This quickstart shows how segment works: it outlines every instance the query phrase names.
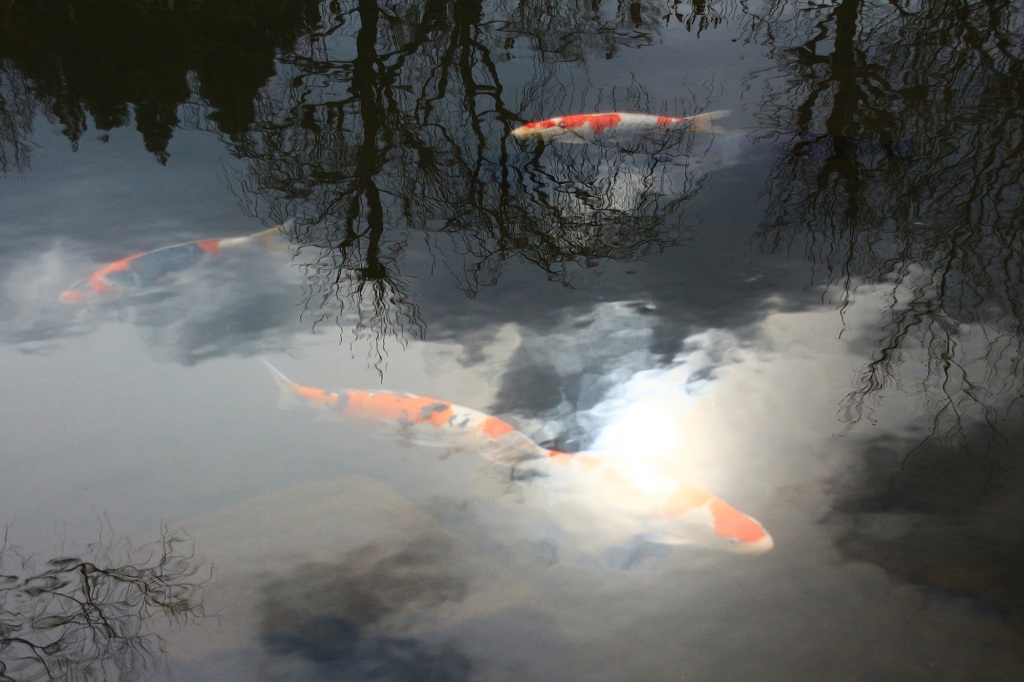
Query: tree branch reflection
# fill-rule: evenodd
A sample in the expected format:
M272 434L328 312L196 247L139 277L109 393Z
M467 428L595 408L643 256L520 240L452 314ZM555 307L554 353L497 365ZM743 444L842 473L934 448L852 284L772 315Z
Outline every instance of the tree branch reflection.
M5 175L13 171L21 172L29 168L30 139L35 108L27 80L11 61L0 59L0 175Z
M801 9L790 3L769 3L762 14L751 13L750 33L774 49L781 75L766 82L764 118L773 127L796 131L779 140L779 158L768 181L769 209L757 235L769 251L801 247L821 280L842 286L848 303L860 281L895 283L876 352L844 406L847 419L854 423L878 407L873 397L910 374L933 417L931 435L963 440L965 419L997 423L1003 414L1019 409L1024 379L1018 359L1024 348L1020 299L1024 261L1016 215L1023 188L1017 162L1024 134L1017 112L1024 102L1019 76L1024 32L1018 8L1008 1L966 7L945 2L871 5L855 0ZM928 355L922 372L913 373L908 362L918 349Z
M217 110L210 116L222 132L231 136L249 128L253 120L252 101L257 90L274 71L274 52L289 47L317 8L313 0L281 6L272 2L206 2L202 0L180 0L168 3L97 0L88 3L23 1L0 4L0 68L15 70L20 78L32 83L31 96L34 107L58 125L75 149L91 127L99 131L108 131L134 123L147 150L161 163L169 161L168 144L181 123L179 106L199 96ZM29 138L31 121L10 121L0 118L0 140L12 134L7 125L14 125L24 139ZM11 104L0 100L0 117Z
M215 6L200 0L174 4L105 1L84 7L30 1L5 7L0 61L11 77L1 84L0 121L4 168L27 165L32 117L44 112L75 146L91 128L103 131L135 123L149 152L163 163L175 128L219 131L234 153L251 164L237 185L255 216L299 217L299 251L308 266L304 316L316 326L332 322L378 341L422 337L426 327L416 301L414 272L408 261L412 244L453 275L468 296L495 283L509 260L535 264L551 279L569 285L577 269L644 256L686 238L682 206L699 189L702 174L671 161L673 153L701 153L688 139L673 139L673 149L534 147L510 139L507 132L525 116L551 115L555 100L588 108L608 103L621 110L652 111L643 87L591 89L578 64L656 42L667 17L665 2L585 3L431 0L425 4L360 1L307 3L287 8ZM512 88L505 81L522 77L523 60L537 60L533 78ZM693 17L712 15L719 10L705 4L691 6ZM693 102L669 113L689 113L703 109ZM55 47L45 52L30 48L44 43ZM235 56L230 59L210 58L212 52Z
M255 206L267 201L275 214L299 216L299 255L307 272L306 313L317 325L330 320L343 329L352 318L355 333L374 336L379 347L388 336L423 335L425 328L410 281L402 276L406 254L422 238L434 263L441 261L469 297L497 281L505 262L513 258L537 265L553 280L569 285L575 268L642 257L684 239L683 204L697 193L706 174L677 159L704 151L690 134L633 139L612 145L538 145L511 139L508 132L522 118L506 104L499 57L515 42L509 36L559 36L559 50L540 49L541 61L517 108L531 108L532 93L554 88L563 58L578 59L592 46L585 37L631 45L657 28L659 14L645 5L629 30L608 29L610 19L568 28L566 10L547 16L530 7L529 18L518 24L500 8L488 19L479 1L433 1L421 8L383 5L367 0L340 3L287 62L287 70L266 89L258 107L263 119L254 132L235 142L238 155L250 160L250 169L239 183ZM613 94L618 109L650 110L645 91L636 86ZM580 91L571 96L598 102L604 95Z
M203 618L203 581L197 577L204 564L196 559L189 538L164 528L158 541L135 549L125 541L114 543L102 541L90 547L85 557L61 557L48 560L41 569L7 543L6 533L0 553L0 680L69 679L134 679L142 672L151 671L162 655L163 640L153 628L158 616L172 624L197 623Z

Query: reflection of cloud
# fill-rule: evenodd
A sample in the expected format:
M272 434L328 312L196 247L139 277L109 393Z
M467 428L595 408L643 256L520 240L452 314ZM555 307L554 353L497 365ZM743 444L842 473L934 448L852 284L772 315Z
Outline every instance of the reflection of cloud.
M658 323L652 309L643 302L617 302L598 306L588 313L548 325L543 333L523 329L520 345L510 360L493 409L499 413L522 412L541 416L547 423L530 433L540 433L539 438L558 438L558 448L568 451L583 449L589 445L593 434L586 432L574 423L575 414L593 406L615 385L636 372L652 367L656 360L651 350L653 327Z
M39 352L69 336L89 334L105 323L126 321L146 331L149 343L160 353L190 364L214 357L248 352L254 354L283 343L284 331L295 324L293 283L288 277L289 260L287 254L249 250L200 265L140 294L119 296L71 305L59 302L59 294L74 280L99 266L67 254L62 245L16 262L0 280L0 339L18 344L21 352Z
M768 312L760 322L703 344L710 372L689 374L707 381L681 417L680 429L699 483L763 521L776 539L775 550L756 559L678 548L654 562L659 571L608 571L597 561L575 561L563 543L544 559L534 539L555 525L542 499L485 499L465 483L432 478L429 492L445 499L425 512L379 483L359 478L297 486L188 523L193 532L218 550L219 575L230 574L224 592L238 603L215 640L177 649L221 661L225 652L282 679L323 676L333 660L413 658L457 676L459 661L470 660L473 679L573 679L584 674L589 680L668 679L681 674L697 679L832 679L839 670L867 670L881 678L928 679L937 670L965 665L965 648L987 651L985 659L967 659L979 672L1020 672L1019 633L969 599L950 599L948 593L982 595L995 608L1015 608L1015 592L999 585L1009 577L998 564L1015 566L1013 496L1008 493L978 504L959 494L935 494L964 472L937 459L910 460L927 482L894 496L895 503L874 501L877 478L846 478L851 490L836 491L828 483L864 457L864 435L879 436L879 452L919 428L917 396L886 389L890 407L875 427L863 422L846 431L839 408L873 349L860 341L887 303L884 293L864 286L841 315L832 307L802 312ZM550 335L519 328L522 347L502 386L502 401L522 405L541 422L553 415L566 420L629 387L635 375L676 367L652 350L660 321L645 304L598 305L587 317L542 325ZM374 449L374 478L391 481L458 464L460 457L425 463L412 449L396 468L391 446ZM555 400L529 400L529 377L517 376L533 354L550 372L547 385L557 392L564 373L568 389ZM252 585L280 586L280 606L267 618L268 594ZM922 497L933 501L911 515L888 509ZM379 593L368 576L381 566L387 576ZM336 430L322 445L340 452ZM587 516L554 519L577 523L585 533ZM454 384L469 374L438 371ZM491 359L473 366L489 369L502 362ZM940 555L943 545L955 548L949 561ZM391 598L411 584L408 600ZM303 456L306 445L281 457ZM348 603L358 595L367 608ZM683 347L682 358L699 356Z
M647 471L653 461L688 483L703 487L759 518L758 509L772 508L766 498L782 490L801 499L840 467L848 465L842 453L859 456L858 436L869 423L843 422L851 395L857 395L858 381L876 351L869 335L877 327L878 309L898 317L905 291L863 285L839 314L830 308L821 311L770 314L737 336L720 332L695 335L671 362L651 351L658 319L645 304L603 304L587 315L550 326L546 331L526 333L499 395L503 404L509 407L541 377L561 394L535 406L532 414L556 443L620 453L640 481L658 481ZM929 433L929 421L946 405L937 396L958 407L949 413L964 421L955 432L930 430L933 436L959 435L986 415L970 404L986 381L929 387L930 342L903 348L901 380L877 381L870 406L884 405L871 424L889 434ZM961 325L958 336L945 329L952 366L970 371L980 339L992 340L994 330ZM577 522L576 534L594 539L600 518L578 505L571 511L557 498L559 526ZM594 490L579 491L586 505L614 510L615 500L596 499ZM761 519L774 532L770 510ZM1013 392L1002 400L1012 404ZM543 480L533 487L544 491ZM519 371L533 366L533 373Z
M286 344L284 338L296 324L294 283L286 271L290 262L285 253L248 253L243 257L224 259L198 273L182 288L165 297L132 307L132 320L138 326L148 330L149 341L159 353L168 355L185 364L193 364L210 358L239 354L257 354Z
M46 348L60 339L92 331L94 325L69 312L68 306L59 302L58 298L62 290L76 277L68 263L73 260L62 245L7 263L0 278L0 339L6 342L17 343L23 352L31 352ZM89 266L80 264L84 268Z
M707 457L714 435L689 416L703 402L714 401L715 375L741 349L736 336L715 330L689 336L674 359L654 353L655 328L659 319L649 304L623 302L598 305L586 315L561 321L542 332L525 334L503 388L502 399L512 398L524 390L519 384L534 384L534 375L519 372L518 362L550 374L550 383L561 391L560 400L532 413L540 427L527 431L553 438L560 449L589 451L582 459L597 465L561 466L529 462L517 468L516 477L525 481L524 492L530 502L548 514L537 522L541 542L558 547L558 557L572 556L606 565L631 566L652 554L664 556L664 549L643 546L641 539L740 549L717 535L711 513L686 515L669 500L681 500L683 486L706 487L702 484L728 464Z
M907 435L928 428L919 395L888 384L883 391L886 408L874 427L862 422L846 432L839 408L873 349L862 340L888 302L885 290L864 286L842 315L832 308L796 313L770 313L745 336L749 341L732 345L679 425L688 447L686 455L700 465L708 487L759 516L776 537L776 549L753 564L682 552L662 562L670 571L642 599L631 619L625 614L618 630L601 643L604 657L630 660L632 678L660 680L681 672L695 679L832 679L841 671L858 670L881 678L930 679L936 670L969 669L1009 679L1020 672L1020 633L985 608L1012 614L1020 611L1019 573L1021 561L1016 474L997 474L1020 459L1010 444L1019 441L1008 432L1006 450L987 465L956 450L915 452L901 471ZM847 475L842 491L826 484L864 459L866 476ZM619 330L642 329L641 317L619 309ZM637 662L638 641L657 652ZM604 377L614 377L615 355L607 355ZM865 457L865 435L875 436L873 456ZM582 325L581 339L589 341L592 322ZM628 397L629 376L619 385ZM540 336L531 347L544 348ZM582 358L573 367L588 366Z

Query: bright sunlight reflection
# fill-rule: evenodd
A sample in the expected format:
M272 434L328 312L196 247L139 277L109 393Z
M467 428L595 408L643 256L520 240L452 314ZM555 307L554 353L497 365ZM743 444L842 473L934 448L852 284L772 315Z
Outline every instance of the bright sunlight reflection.
M549 481L558 492L573 492L589 513L587 536L593 541L603 534L611 544L624 537L639 537L660 545L699 545L748 553L760 553L772 548L772 539L760 523L700 486L702 482L701 462L708 463L707 456L694 456L693 449L706 450L712 438L689 413L713 398L703 390L713 369L726 360L724 350L735 346L735 339L713 331L691 339L685 352L669 368L642 370L619 382L596 406L577 415L582 426L597 435L588 451L569 459L567 475L554 475Z

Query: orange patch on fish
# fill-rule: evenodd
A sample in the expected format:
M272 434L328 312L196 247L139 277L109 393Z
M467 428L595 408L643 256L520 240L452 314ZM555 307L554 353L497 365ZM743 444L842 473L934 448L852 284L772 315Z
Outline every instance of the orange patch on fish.
M339 398L338 394L319 389L302 386L297 384L293 384L292 389L297 396L313 404L330 407L335 405L339 402Z
M92 295L98 295L106 293L112 289L111 284L104 278L109 274L120 271L127 271L131 269L131 262L144 254L135 254L126 258L107 264L95 272L85 281L84 286L67 290L61 294L60 300L65 303L76 303Z
M482 429L484 433L493 438L498 438L514 431L514 427L507 422L496 417L488 416L483 425Z
M209 239L198 241L196 243L202 250L204 252L209 255L215 255L219 253L221 249L221 239Z
M547 120L531 122L524 124L523 128L530 130L543 129L549 129L558 126L557 120L553 119L549 119Z
M118 271L125 271L131 269L131 263L143 254L135 254L125 258L111 263L97 270L90 278L90 282L94 282L98 285L100 284L104 287L109 286L101 279L106 275Z
M710 507L715 523L714 530L717 535L734 540L740 543L749 544L764 540L767 536L766 531L758 522L719 499L715 498L710 502Z
M409 423L427 423L438 427L449 423L453 414L451 404L424 397L404 395L386 392L353 391L344 392L347 401L344 405L344 414L358 418L368 418Z
M594 114L565 116L560 119L561 126L568 129L573 129L582 127L589 124L592 133L598 134L618 126L622 119L622 115L615 113L607 114Z

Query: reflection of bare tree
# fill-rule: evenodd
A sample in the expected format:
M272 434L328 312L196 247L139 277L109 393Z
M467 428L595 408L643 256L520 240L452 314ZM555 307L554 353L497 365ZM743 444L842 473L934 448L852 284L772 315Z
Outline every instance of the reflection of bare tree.
M28 169L29 160L29 142L35 110L26 79L8 60L0 60L0 174Z
M222 131L230 135L251 125L253 95L273 72L275 51L290 46L316 8L315 0L283 5L267 2L180 0L173 2L149 2L130 0L95 0L88 2L0 2L0 67L31 83L31 101L76 146L90 128L106 131L134 123L147 149L162 163L168 161L168 143L180 123L179 106L199 95L218 111L210 116ZM11 105L5 101L0 104L0 140L11 134L3 114ZM18 127L25 139L30 128Z
M162 638L151 628L158 614L173 623L196 622L203 617L202 582L194 581L200 569L187 538L164 530L159 541L136 549L125 542L111 544L102 542L90 548L89 558L65 557L52 559L39 569L5 542L0 548L0 664L0 680L60 679L73 680L106 680L135 679L143 672L150 671L161 656Z
M621 48L637 48L655 44L664 10L653 2L631 1L603 2L599 0L588 0L584 2L561 2L557 0L519 0L499 3L495 14L500 17L494 23L505 36L502 47L506 50L513 50L519 41L526 41L543 62L568 62L583 61L593 53L610 60Z
M967 6L950 2L870 4L855 0L806 8L783 2L769 3L762 14L751 13L751 33L773 46L782 75L768 81L764 116L773 127L790 128L800 133L784 141L767 189L771 203L759 236L770 250L802 246L822 277L853 295L857 280L898 281L880 348L847 405L851 419L859 419L882 387L897 384L916 348L927 353L926 367L914 380L934 415L933 433L949 436L963 433L960 421L968 416L994 422L1000 409L1018 409L1024 381L1018 359L1024 349L1024 315L1019 305L1024 267L1018 216L1024 180L1018 169L1024 126L1017 113L1024 102L1021 77L1024 31L1017 6L1008 0Z
M552 279L568 282L571 275L569 264L589 267L606 260L627 261L638 259L677 243L685 236L681 215L683 203L697 194L705 177L686 166L696 146L692 134L665 135L661 130L656 136L638 136L612 145L556 143L538 150L536 156L515 171L521 173L520 192L493 215L493 222L499 226L499 235L510 237L509 249L494 240L464 246L475 257L472 266L474 280L466 283L470 290L496 281L501 259L516 255L544 269ZM454 221L444 230L454 238L479 237L469 224Z
M695 32L698 38L705 30L717 28L727 20L722 8L715 3L704 0L694 0L687 2L680 0L668 0L666 10L662 20L667 24L673 19L683 24L688 32Z
M681 206L701 184L671 158L687 150L688 135L656 142L637 139L614 147L541 146L512 139L507 133L520 117L506 105L497 54L511 49L517 36L560 44L521 95L520 107L531 108L543 90L565 91L553 78L563 59L580 59L587 34L608 44L633 44L656 29L658 13L644 6L635 22L627 5L619 6L619 25L632 22L628 31L606 30L611 20L595 18L592 26L564 7L551 14L532 4L494 10L493 18L484 18L482 5L472 0L435 0L418 9L354 0L339 5L294 53L260 104L262 122L254 133L236 142L237 154L251 160L251 170L240 184L257 202L271 201L275 212L301 217L297 237L308 274L307 310L316 321L355 318L355 327L382 338L397 333L424 331L408 282L402 278L403 254L420 241L452 272L468 295L496 281L505 262L514 257L537 265L556 281L569 282L571 264L590 266L605 260L636 258L681 239ZM618 106L643 111L640 91L631 91Z

